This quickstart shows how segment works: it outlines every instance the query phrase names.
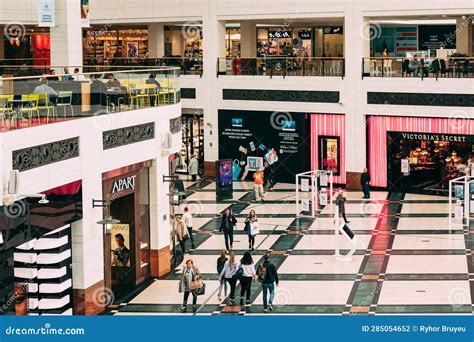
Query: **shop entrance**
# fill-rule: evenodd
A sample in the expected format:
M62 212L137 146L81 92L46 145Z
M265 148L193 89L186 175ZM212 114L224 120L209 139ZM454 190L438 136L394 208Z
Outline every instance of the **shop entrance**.
M465 175L467 169L471 164L470 160L473 155L474 136L428 133L387 132L387 152L388 190L394 191L447 194L450 180Z
M109 172L103 175L103 186L104 198L110 200L110 215L114 218L120 220L119 224L112 225L111 232L104 235L104 281L106 287L112 289L116 300L120 300L137 288L142 282L151 276L150 255L150 231L149 208L149 179L148 162L145 162Z
M204 164L204 120L202 110L188 111L183 110L182 117L182 148L180 154L180 160L177 160L177 166L176 171L187 173L187 167L192 156L196 154L198 158L200 167Z

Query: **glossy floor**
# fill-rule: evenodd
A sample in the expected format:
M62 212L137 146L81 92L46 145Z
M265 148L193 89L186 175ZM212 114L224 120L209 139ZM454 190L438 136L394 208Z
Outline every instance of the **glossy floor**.
M261 263L264 253L271 253L271 260L277 267L280 277L280 284L276 291L274 314L426 314L439 313L472 315L474 304L474 276L472 246L473 229L448 224L448 200L444 197L378 192L373 192L371 201L362 201L360 192L348 192L347 210L350 226L358 237L357 249L351 261L336 261L333 251L337 244L345 253L350 245L341 237L337 243L330 208L323 210L317 218L296 218L294 188L292 184L278 184L273 192L267 192L265 203L253 203L252 183L239 182L235 184L233 200L217 203L215 199L215 184L207 181L195 183L186 180L188 197L178 211L188 205L194 215L196 249L185 256L192 258L206 280L206 294L198 298L197 312L180 313L179 307L182 302L182 294L178 294L178 284L182 270L182 263L176 266L171 274L164 278L155 280L146 288L126 301L114 307L110 314L124 315L129 314L246 315L263 314L261 285L257 282L252 285L251 307L227 306L226 301L217 299L216 259L220 249L224 248L224 237L218 232L219 214L226 208L232 208L238 220L234 244L238 259L248 248L247 237L243 231L243 220L251 208L259 215L260 229L253 254L254 262Z

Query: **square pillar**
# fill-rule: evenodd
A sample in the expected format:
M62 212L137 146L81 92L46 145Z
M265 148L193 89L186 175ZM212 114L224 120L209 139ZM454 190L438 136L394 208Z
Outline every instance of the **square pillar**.
M460 18L456 18L456 51L459 53L465 54L472 57L472 53L473 35L472 37L473 20L474 16L470 15L472 16Z
M256 25L255 23L246 21L240 24L241 44L241 58L255 58L256 56L257 38Z
M163 182L163 175L168 176L168 156L164 157L158 157L153 163L149 170L150 194L150 250L151 276L158 277L168 274L171 270L171 248L170 243L171 239L170 232L170 211L169 182Z
M81 16L80 10L81 8L81 0L62 0L56 2L56 26L50 28L51 54L51 65L55 66L57 73L62 73L62 66L68 66L73 67L82 66L83 60L83 50Z
M160 58L164 57L164 47L165 43L164 30L164 25L159 23L155 23L157 24L148 25L148 50L150 58Z

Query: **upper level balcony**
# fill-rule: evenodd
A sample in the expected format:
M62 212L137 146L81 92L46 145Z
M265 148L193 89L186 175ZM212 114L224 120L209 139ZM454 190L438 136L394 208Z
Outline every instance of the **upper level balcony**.
M373 57L363 58L362 65L362 77L402 77L419 78L422 80L425 78L470 78L474 77L474 57L428 57L405 57L401 58L387 57Z
M87 117L142 109L157 106L166 106L180 102L180 93L178 85L179 69L175 67L154 67L135 70L120 69L103 72L89 72L69 74L50 74L39 76L11 77L4 75L0 78L0 132L77 119Z

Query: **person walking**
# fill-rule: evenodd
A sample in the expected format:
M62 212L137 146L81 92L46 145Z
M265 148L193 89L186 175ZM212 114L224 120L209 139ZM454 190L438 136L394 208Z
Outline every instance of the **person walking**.
M174 232L175 236L178 241L181 248L183 257L185 257L184 256L186 252L185 242L188 236L188 231L183 221L182 220L181 216L176 216L175 221L174 228Z
M264 190L263 186L264 182L264 176L263 172L259 169L254 172L253 176L255 188L255 197L256 201L260 201L264 202Z
M223 287L224 288L224 292L225 298L227 295L227 283L225 278L220 276L223 270L225 265L228 260L226 256L226 250L222 249L224 250L221 250L220 255L217 260L217 273L219 277L218 299L220 302L222 299L221 294L222 292Z
M240 279L240 284L241 288L240 295L240 306L244 307L244 296L245 298L245 302L246 306L250 306L250 301L251 287L252 281L256 282L256 273L253 260L251 254L247 250L241 260L240 264L243 271L242 276Z
M198 268L194 266L192 259L188 259L183 269L182 276L179 285L179 292L184 294L183 300L183 304L181 308L182 312L186 312L189 295L192 294L193 300L193 311L196 311L197 303L197 294L193 291L197 288L191 283L201 281L201 274Z
M199 173L199 162L195 153L194 153L189 162L188 169L190 176L191 174L192 180L192 181L196 181L197 180L197 176Z
M258 228L257 224L258 220L256 215L255 210L252 209L249 213L249 214L245 220L245 226L244 231L247 233L249 242L249 249L254 252L255 238L258 233Z
M370 175L368 172L367 168L364 168L364 170L362 174L361 175L360 180L362 188L363 194L363 199L370 199L370 190L369 186L371 179Z
M228 208L224 210L224 211L221 222L219 231L224 233L225 242L226 250L229 251L233 249L233 236L234 228L237 222L236 218L234 216L229 208Z
M195 249L194 241L193 236L193 223L192 218L193 220L192 214L187 206L183 210L184 214L183 215L184 223L187 228L189 237L191 242L191 249Z
M229 305L233 305L235 300L235 292L237 280L234 276L238 270L240 266L239 262L236 260L234 252L229 252L229 259L225 263L223 268L220 274L220 279L224 279L230 286L229 301Z
M347 220L345 212L345 204L347 200L344 194L343 190L339 190L335 202L336 205L339 209L339 217L342 217L347 225L347 223L349 223L351 222Z
M275 286L278 286L279 282L278 274L275 265L269 260L270 256L269 254L264 254L264 262L259 266L257 271L258 279L262 284L263 300L264 312L273 311L273 307L272 307L275 294ZM267 297L269 292L269 298Z
M264 172L263 170L264 175L265 187L269 190L267 191L272 191L273 189L274 184L273 175L273 169L271 165L267 162L265 160L264 165Z

